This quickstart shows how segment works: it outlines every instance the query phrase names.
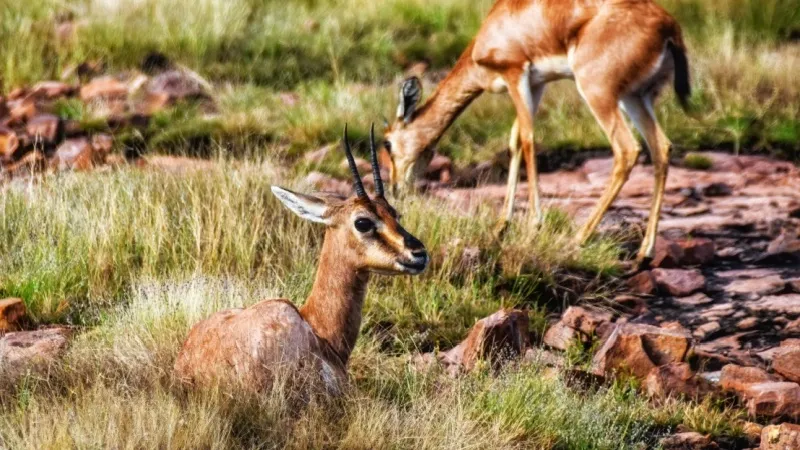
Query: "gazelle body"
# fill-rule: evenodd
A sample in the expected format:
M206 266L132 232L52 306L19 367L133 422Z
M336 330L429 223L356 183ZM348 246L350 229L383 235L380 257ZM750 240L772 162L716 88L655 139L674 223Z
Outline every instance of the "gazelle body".
M470 103L483 92L509 92L517 114L510 140L511 159L506 202L500 228L511 218L521 161L524 157L529 184L529 211L538 221L541 217L534 147L534 118L547 83L566 78L574 79L580 93L610 141L614 157L611 179L597 206L577 236L580 243L589 238L628 177L641 149L622 115L623 110L644 138L652 154L655 176L653 200L645 237L638 255L640 260L652 256L667 172L668 156L671 144L657 123L652 105L660 89L674 75L675 90L683 107L690 93L687 62L680 27L668 13L651 0L497 0L476 36L448 75L425 103L417 107L421 94L420 82L414 78L404 81L396 120L385 132L385 144L392 158L391 183L401 189L410 188L433 156L433 147L447 128Z
M403 229L397 221L397 214L384 197L375 154L374 141L372 146L376 196L370 199L364 190L347 143L345 130L345 148L355 180L357 196L346 199L331 195L315 196L301 194L277 187L272 188L273 193L290 209L302 218L325 224L326 230L313 289L304 305L299 310L288 300L266 300L244 309L234 309L219 312L194 326L185 342L174 367L177 378L192 384L208 384L216 381L238 383L256 390L267 389L281 371L289 371L290 377L302 370L323 381L329 391L338 392L347 378L347 363L356 342L361 324L363 304L370 272L386 274L419 274L426 268L428 257L423 244Z

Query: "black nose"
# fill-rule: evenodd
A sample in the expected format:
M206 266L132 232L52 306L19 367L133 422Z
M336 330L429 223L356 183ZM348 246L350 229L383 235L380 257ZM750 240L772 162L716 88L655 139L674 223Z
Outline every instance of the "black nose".
M416 254L425 255L425 249L423 243L413 236L407 233L406 233L404 237L404 244L407 248L411 250L413 255L416 256L418 255Z
M423 258L427 256L427 253L425 249L424 248L422 249L412 250L411 254L412 254L413 257L418 258Z

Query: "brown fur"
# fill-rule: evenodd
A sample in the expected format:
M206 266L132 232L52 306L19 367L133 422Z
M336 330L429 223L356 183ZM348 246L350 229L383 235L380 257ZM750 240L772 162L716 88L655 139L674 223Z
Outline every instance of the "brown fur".
M309 205L322 201L327 207L324 219L328 222L313 288L305 303L299 310L288 300L266 300L244 309L238 308L218 312L193 327L180 352L174 368L176 376L186 383L203 385L221 381L257 391L266 389L275 381L276 371L292 374L302 371L319 380L332 392L340 391L347 379L346 367L358 336L362 318L362 309L370 272L391 274L418 273L422 270L410 270L401 265L409 261L428 261L423 245L400 226L395 210L382 198L373 200L354 198L344 201L333 196L315 197L292 193ZM378 226L368 236L356 230L353 224L354 218L369 218Z
M640 258L651 257L662 198L670 143L658 125L652 112L652 103L660 89L674 70L676 90L683 106L689 94L688 70L680 27L666 11L651 0L498 0L491 9L476 36L449 74L427 101L417 109L409 124L399 119L385 131L386 141L391 144L391 182L401 188L409 188L424 169L439 138L460 113L481 93L505 85L517 111L510 144L512 153L521 152L521 157L513 157L504 217L501 228L511 216L520 160L524 158L531 186L529 190L529 209L539 220L541 215L537 187L533 137L535 112L546 83L560 79L573 77L581 94L611 143L615 161L611 182L595 210L576 238L582 242L590 236L627 178L639 152L639 147L620 111L621 102L643 135L652 154L656 172L653 205L645 239L639 254Z

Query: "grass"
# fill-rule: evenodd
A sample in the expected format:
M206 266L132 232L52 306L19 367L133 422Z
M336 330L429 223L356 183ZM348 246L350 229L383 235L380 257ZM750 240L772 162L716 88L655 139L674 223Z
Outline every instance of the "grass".
M319 227L300 221L280 206L267 189L274 182L305 190L302 180L309 169L341 173L337 151L316 167L303 162L302 154L337 141L347 122L358 153L365 154L368 125L393 114L398 77L413 61L428 60L433 75L450 67L475 32L492 1L466 4L452 0L331 1L164 0L0 0L0 39L14 44L0 47L0 92L58 76L66 69L86 60L102 60L111 72L134 69L148 52L159 51L205 76L214 86L220 114L209 116L187 103L155 115L143 134L118 134L120 145L141 145L153 153L201 154L214 160L214 169L178 175L130 168L86 174L65 174L0 186L0 296L22 296L36 322L75 324L79 331L63 360L47 370L0 378L0 448L651 448L659 436L679 426L714 435L740 436L741 410L709 402L649 401L626 381L579 389L567 374L530 361L494 375L481 372L453 379L435 370L413 371L406 362L413 352L448 348L461 339L476 320L506 305L527 309L533 332L543 331L549 312L571 302L604 299L612 289L620 250L616 238L603 236L581 250L571 243L575 225L560 211L548 211L544 225L533 230L517 222L500 244L491 236L495 213L486 207L467 217L433 200L411 197L397 204L407 228L425 242L434 260L422 277L374 278L369 290L361 336L350 367L351 389L340 399L315 398L298 408L280 388L253 399L213 392L186 393L175 387L170 372L179 347L192 324L218 309L248 305L267 297L286 297L300 305L310 288L322 235ZM679 151L709 146L770 153L796 159L800 153L800 85L800 46L787 40L800 29L800 13L792 0L726 0L719 2L666 0L662 3L682 24L689 47L697 117L686 117L667 94L657 113ZM437 148L462 165L486 160L505 149L514 110L505 96L486 95L475 102L444 136ZM608 146L606 140L570 82L549 86L536 125L540 148L563 152ZM55 105L56 114L102 129L103 122L79 102L68 99ZM573 363L585 364L589 354L576 347L566 355ZM479 265L464 264L462 254L477 249ZM64 20L71 18L75 33L65 33ZM434 89L433 77L425 80L426 93Z
M396 81L408 64L422 59L430 62L433 72L449 68L476 31L492 1L484 0L467 8L453 0L392 0L378 5L361 0L300 2L296 3L204 0L187 4L149 0L128 0L113 3L97 0L33 0L25 3L9 2L0 27L0 39L21 43L0 49L0 89L5 90L38 80L57 77L64 69L88 59L102 59L112 72L136 67L150 51L160 51L203 74L217 87L222 115L210 120L189 110L154 127L150 149L194 153L198 142L222 143L227 152L240 152L244 141L256 141L260 150L292 157L336 140L344 121L362 125L391 115L396 101ZM729 0L710 6L706 1L664 1L664 5L682 23L689 46L697 118L686 117L670 98L660 104L659 115L673 141L681 148L709 146L770 152L797 159L800 92L793 78L800 67L800 49L786 40L800 28L800 14L791 0ZM440 143L439 150L462 163L480 161L505 147L514 112L506 96L485 96L466 112ZM569 81L549 87L537 120L537 137L543 148L555 151L608 146L607 141ZM59 39L53 31L70 14L75 25L71 39ZM296 101L285 104L288 89L296 95Z

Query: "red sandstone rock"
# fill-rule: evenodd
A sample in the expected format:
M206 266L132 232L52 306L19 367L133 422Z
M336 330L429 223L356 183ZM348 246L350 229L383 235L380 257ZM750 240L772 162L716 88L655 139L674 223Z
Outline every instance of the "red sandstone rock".
M784 423L779 425L770 425L763 428L761 435L761 443L759 448L762 450L791 450L800 449L800 425L788 423Z
M695 375L687 363L672 363L658 367L653 368L643 382L643 389L651 396L661 398L680 396L694 399L698 399L707 395L713 392L713 386L706 380Z
M629 278L626 282L631 291L638 294L650 295L656 290L655 282L650 271L642 271Z
M659 236L656 240L653 259L650 264L652 267L671 268L679 267L682 259L684 255L682 247L675 242Z
M728 364L722 368L720 376L720 387L725 390L732 391L741 394L745 391L748 386L753 384L780 381L778 377L769 374L762 369L755 367L747 367L734 364Z
M596 332L598 328L604 324L612 321L613 317L612 313L594 308L574 306L570 306L564 313L561 320L565 325L581 332L588 336L590 336Z
M714 258L715 252L715 247L712 240L704 238L697 238L691 239L677 241L676 244L680 246L684 256L680 259L681 265L701 265L709 263Z
M684 358L689 348L690 338L688 334L682 331L666 329L648 325L624 323L616 326L603 345L594 356L592 364L592 372L599 375L603 375L614 370L625 370L640 378L646 377L654 367L666 364L681 362Z
M475 368L478 362L482 360L489 362L494 369L511 359L521 357L525 352L529 344L528 326L529 320L527 314L522 310L501 310L477 322L470 331L468 337L454 348L442 354L441 359L451 373L466 372Z
M57 327L32 331L22 331L8 333L0 339L0 373L23 369L32 364L51 362L65 350L71 331L67 328Z
M657 286L672 295L677 296L687 296L701 289L705 286L705 277L697 270L673 269L654 269L652 273Z
M661 449L666 450L718 450L720 447L709 438L711 437L695 432L681 432L664 437L659 442Z
M564 324L563 321L558 321L549 328L545 333L543 340L544 343L549 346L561 350L566 350L572 342L581 338L580 333L576 330Z
M743 397L745 398L748 411L752 416L782 417L783 416L790 417L794 419L800 418L800 384L791 382L766 382L748 385L743 392Z
M90 170L94 165L94 151L87 138L77 138L75 139L69 139L65 141L59 146L49 162L50 166L59 170Z
M772 366L775 371L787 379L787 380L800 383L800 347L796 346L782 346L773 356Z
M50 114L41 114L34 117L26 124L26 133L33 138L35 143L54 144L57 138L60 124L60 120L57 116Z
M123 100L127 99L128 92L127 85L112 77L106 76L93 79L88 83L82 86L80 90L80 96L82 101L86 102L97 101L97 100L106 101Z

